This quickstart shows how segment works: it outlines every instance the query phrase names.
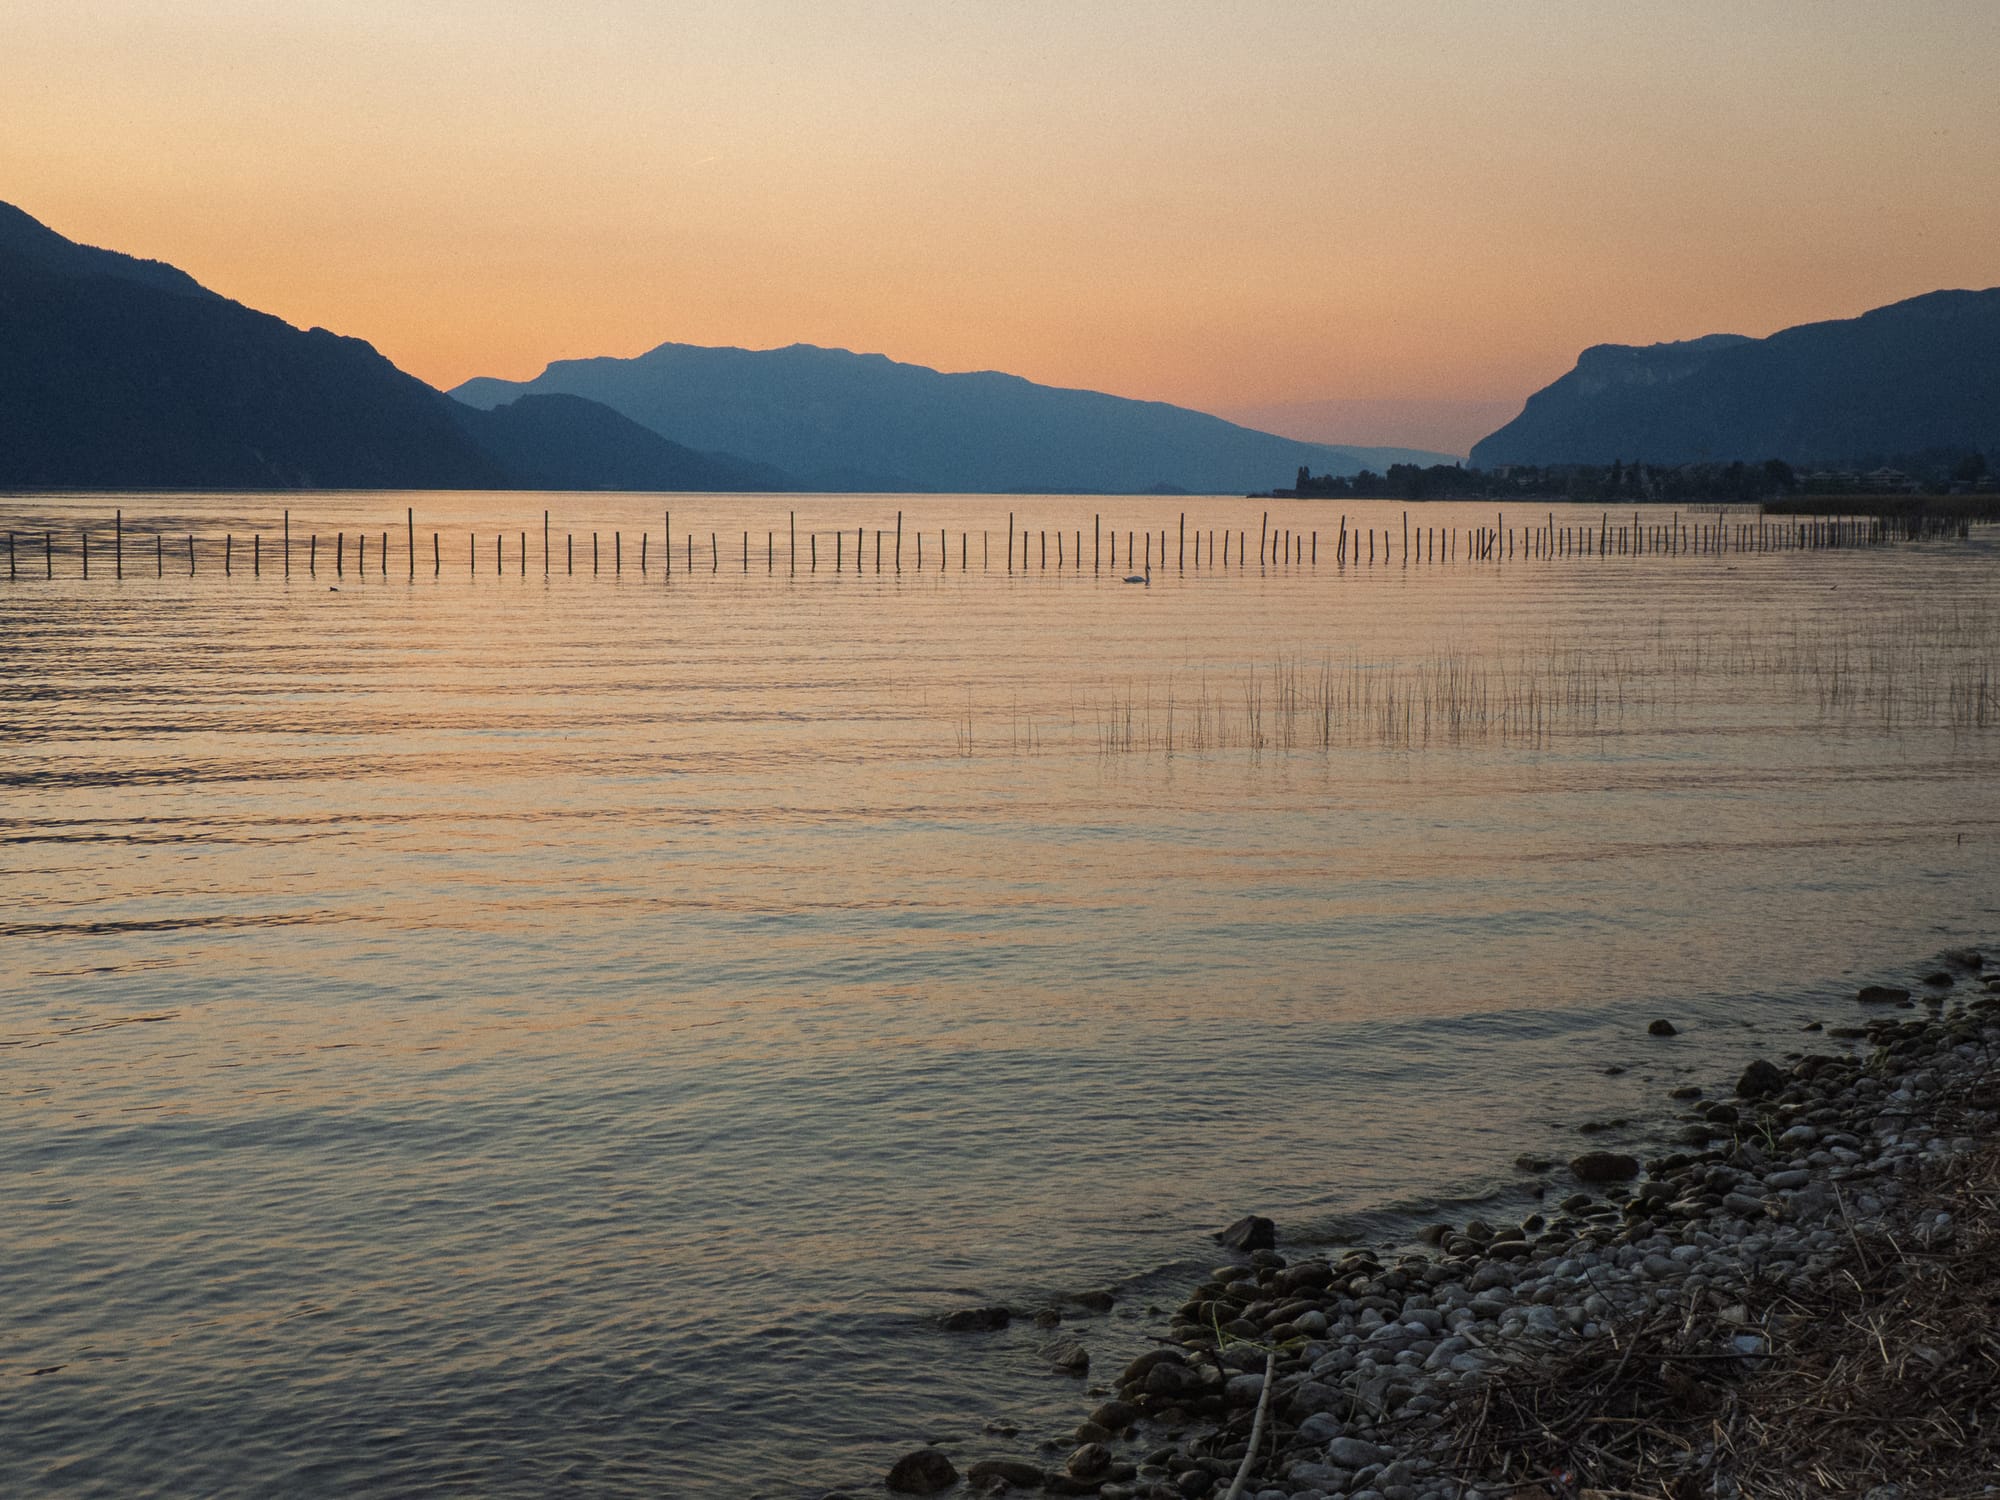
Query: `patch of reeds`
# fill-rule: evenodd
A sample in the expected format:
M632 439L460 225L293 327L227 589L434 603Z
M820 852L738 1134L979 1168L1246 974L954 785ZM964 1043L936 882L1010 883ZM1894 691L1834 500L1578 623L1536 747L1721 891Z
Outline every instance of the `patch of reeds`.
M1755 727L1968 733L2000 728L2000 617L1989 607L1944 601L1868 619L1826 612L1771 633L1660 628L1615 642L1577 644L1553 639L1501 649L1447 644L1408 659L1282 655L1234 668L1203 668L1087 687L1062 711L1029 717L1015 701L999 731L982 738L1015 750L1092 749L1103 755L1318 752L1486 745L1535 748L1561 738L1645 732L1688 721ZM961 753L971 753L974 715L970 702L952 731Z
M1626 709L1626 675L1618 665L1576 653L1493 662L1464 650L1444 650L1410 664L1278 658L1221 679L1206 672L1138 687L1108 688L1090 705L1096 750L1109 754L1238 751L1286 753L1356 747L1410 748L1491 740L1540 744L1553 734L1593 729L1616 720Z

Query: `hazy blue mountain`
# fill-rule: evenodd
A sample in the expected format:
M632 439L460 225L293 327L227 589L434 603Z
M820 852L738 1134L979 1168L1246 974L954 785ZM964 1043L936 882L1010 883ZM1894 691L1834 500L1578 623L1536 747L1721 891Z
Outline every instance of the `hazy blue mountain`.
M1173 405L1045 386L997 372L948 374L874 355L800 345L765 352L668 343L634 359L601 358L558 362L528 383L475 379L452 392L462 401L489 408L523 393L565 393L595 400L681 444L751 454L788 471L813 488L991 492L1242 492L1289 483L1299 466L1342 475L1399 462L1450 462L1447 456L1399 449L1350 449L1293 441Z
M702 453L670 441L597 402L569 395L526 395L491 411L453 402L460 425L484 451L504 467L515 482L533 487L564 489L762 491L797 489L797 482L779 470L719 453Z
M192 487L760 489L786 487L786 475L723 455L692 452L602 406L578 399L521 401L498 411L474 411L399 370L365 342L317 329L304 331L219 296L171 266L73 243L17 209L0 203L0 488Z
M1945 448L2000 446L2000 288L1979 291L1940 291L1876 309L1855 318L1796 326L1760 340L1729 335L1644 347L1605 345L1585 350L1569 373L1529 398L1521 415L1473 447L1472 466L1567 463L1609 464L1620 458L1658 463L1779 459L1801 464Z

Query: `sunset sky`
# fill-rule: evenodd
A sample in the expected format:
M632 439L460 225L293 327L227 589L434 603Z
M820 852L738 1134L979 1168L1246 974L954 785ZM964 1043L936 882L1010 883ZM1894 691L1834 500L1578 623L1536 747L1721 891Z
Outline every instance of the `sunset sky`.
M664 340L763 347L810 342L1181 403L1315 438L1463 449L1592 344L1770 331L1944 287L2000 284L2000 5L1993 0L1682 0L1672 5L1570 0L902 4L772 0L293 0L15 0L0 9L0 195L72 238L174 262L214 289L290 320L366 337L407 370L445 387L477 374L527 378L553 358L638 353Z

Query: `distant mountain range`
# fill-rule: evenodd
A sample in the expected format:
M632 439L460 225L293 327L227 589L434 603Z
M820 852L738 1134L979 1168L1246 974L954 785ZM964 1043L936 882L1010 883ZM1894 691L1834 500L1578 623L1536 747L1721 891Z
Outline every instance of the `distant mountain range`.
M667 345L640 359L561 363L526 385L471 381L457 401L399 370L364 341L296 327L215 294L175 267L71 242L18 209L0 203L0 488L524 488L662 490L1223 490L1263 488L1306 464L1328 473L1439 455L1298 443L1173 406L1051 388L1002 374L948 375L870 355L798 347L764 353Z
M1040 385L997 372L949 374L868 354L800 345L765 352L667 343L638 358L559 361L530 382L473 379L448 396L399 370L364 341L293 326L215 294L175 267L71 242L18 209L0 203L0 488L459 488L1239 493L1285 483L1302 467L1329 476L1451 461L1438 452L1300 442L1171 405ZM2000 449L2000 290L1935 292L1846 320L1794 327L1761 340L1725 335L1642 348L1599 345L1472 451L1474 465L1786 459L1799 464L1954 448Z
M695 453L590 402L529 400L489 412L470 409L401 371L361 340L293 326L218 296L171 266L71 243L19 210L0 203L0 488L242 487L247 488L768 488L783 477L724 455Z
M995 372L948 374L870 354L802 345L762 352L668 343L634 359L600 358L558 362L527 383L476 378L451 392L467 403L485 407L524 393L560 393L589 398L680 442L750 454L790 472L813 489L955 492L1146 492L1240 493L1288 479L1300 465L1340 475L1399 462L1450 462L1446 455L1401 449L1336 447L1284 439L1177 406L1047 386Z
M2000 288L1978 291L1939 291L1876 309L1855 318L1796 326L1759 340L1730 334L1644 347L1604 345L1585 350L1569 373L1529 398L1521 415L1473 446L1470 462L1479 469L1512 464L1610 464L1620 459L1653 463L1782 459L1798 465L1956 448L2000 449Z

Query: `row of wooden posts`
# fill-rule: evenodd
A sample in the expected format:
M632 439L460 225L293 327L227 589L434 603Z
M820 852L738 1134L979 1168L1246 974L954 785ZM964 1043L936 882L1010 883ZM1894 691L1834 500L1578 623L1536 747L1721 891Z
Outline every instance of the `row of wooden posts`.
M1463 560L1658 555L1710 555L1877 545L1934 535L1966 535L1965 523L1955 520L1935 528L1875 517L1729 519L1645 521L1634 511L1630 525L1603 512L1599 524L1558 525L1552 511L1544 524L1509 528L1502 512L1494 525L1463 528ZM1017 529L1011 512L1005 532L1007 573L1051 572L1050 538L1054 537L1054 571L1083 571L1083 531ZM1189 531L1185 511L1179 515L1175 568L1248 567L1248 527ZM1336 566L1391 564L1397 559L1396 534L1388 528L1349 528L1344 513L1328 545ZM1256 556L1259 567L1318 565L1319 531L1271 527L1268 511L1261 520ZM1407 510L1401 517L1400 556L1404 563L1457 562L1461 556L1461 528L1411 525ZM1125 568L1167 568L1169 531L1125 530ZM831 570L836 573L867 571L868 527L831 532ZM874 529L873 572L890 571L904 570L904 514L898 511L894 529ZM1119 534L1094 515L1089 565L1092 573L1119 569ZM795 510L788 525L788 573L819 572L821 531L809 531L807 552L800 556ZM926 553L928 532L913 531L915 570L950 570L949 530L940 528L935 553ZM113 576L125 575L126 534L121 509L115 517L111 540ZM287 510L274 563L289 578L295 553ZM661 577L671 579L676 562L670 511L665 511ZM347 575L350 537L342 530L331 538L334 576ZM406 511L406 551L409 577L418 572L417 538L412 507ZM372 532L353 534L353 569L366 576ZM301 548L306 573L317 578L321 537L311 532ZM550 513L543 512L541 571L554 573ZM25 535L41 542L45 576L54 577L55 532ZM7 532L8 577L21 575L20 533ZM230 576L238 565L234 534L226 534L221 545L222 571ZM262 576L262 533L251 534L247 551L250 572ZM684 572L698 572L697 534L684 533ZM506 572L506 532L493 534L493 571ZM383 530L375 556L379 574L388 575L391 532ZM528 574L529 532L520 531L515 555L519 574ZM164 576L168 538L153 533L155 573ZM720 570L719 534L711 530L705 552L712 573ZM565 532L564 574L576 572L575 534ZM640 533L637 566L642 575L650 573L649 535ZM590 534L590 571L602 572L600 532ZM79 533L82 576L90 577L90 531ZM479 535L468 534L468 573L479 573ZM431 533L433 575L444 572L441 535ZM958 571L970 571L969 532L960 531ZM612 531L613 572L623 572L622 531ZM752 536L745 530L741 544L741 571L752 570ZM766 532L766 572L776 572L775 530ZM188 574L197 572L196 536L184 537ZM990 533L981 531L981 569L991 571ZM178 570L181 542L176 537L173 554Z

